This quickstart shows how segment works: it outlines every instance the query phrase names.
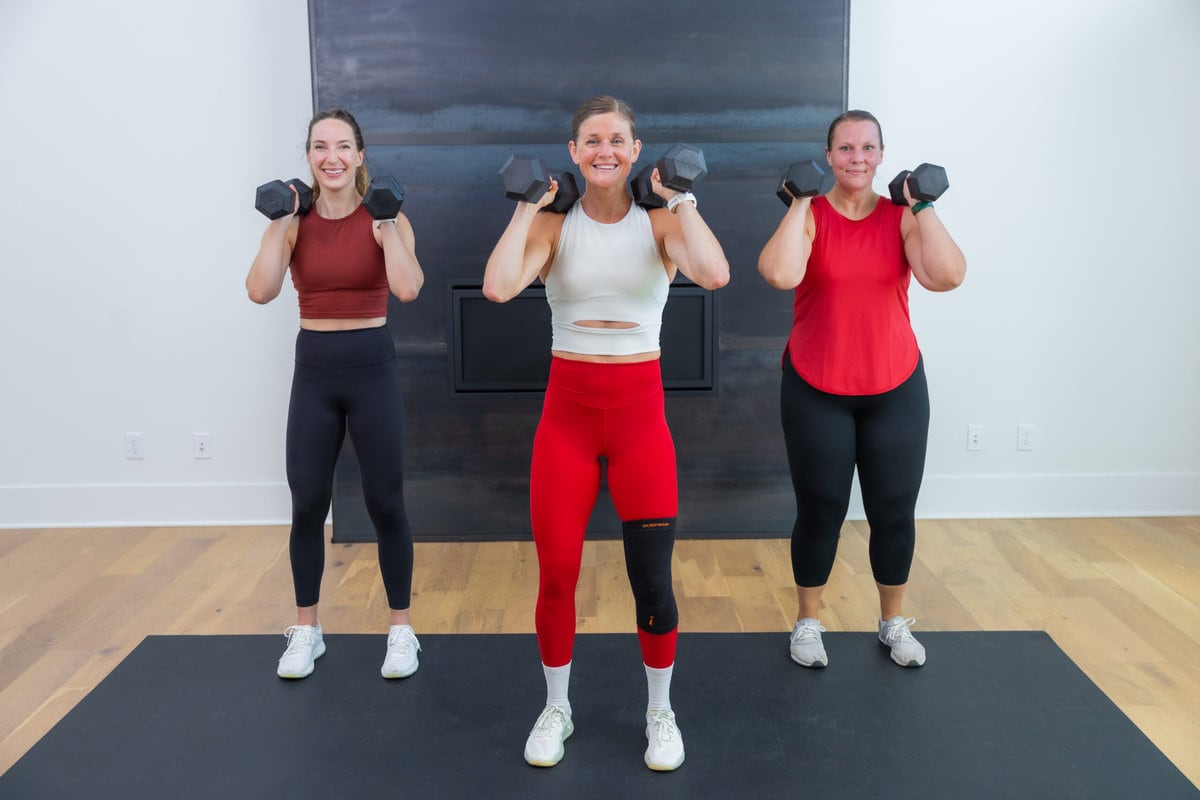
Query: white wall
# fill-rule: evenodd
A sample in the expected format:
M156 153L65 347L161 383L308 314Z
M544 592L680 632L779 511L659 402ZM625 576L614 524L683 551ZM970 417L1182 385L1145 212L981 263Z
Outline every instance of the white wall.
M875 111L885 125L885 174L929 160L947 166L952 186L937 209L969 258L968 280L949 296L912 290L913 321L926 356L934 410L927 473L918 513L924 516L1192 514L1200 511L1200 321L1194 310L1200 293L1200 257L1196 242L1200 203L1195 186L1193 140L1200 125L1200 5L1190 0L1066 0L983 3L852 0L849 104ZM1016 451L1016 425L1035 424L1036 450ZM985 425L985 450L966 451L966 426Z
M283 472L283 433L296 311L291 292L265 308L249 303L241 284L263 226L250 204L255 183L301 172L303 130L312 109L306 7L300 0L215 0L190 6L131 0L110 4L45 0L0 4L0 142L6 178L0 201L0 527L281 522L289 515ZM950 295L913 290L913 314L931 378L933 421L921 517L1200 514L1200 321L1192 311L1200 292L1200 259L1192 240L1200 209L1190 176L1200 111L1200 5L1188 0L1029 0L987 5L943 0L852 0L849 102L881 117L887 148L883 177L926 160L946 165L953 185L937 209L969 257L968 282ZM190 436L198 430L212 434L213 459L193 460ZM1016 452L1016 424L1036 424L1036 450ZM144 434L146 458L125 459L124 432ZM984 450L965 450L967 424L985 425Z

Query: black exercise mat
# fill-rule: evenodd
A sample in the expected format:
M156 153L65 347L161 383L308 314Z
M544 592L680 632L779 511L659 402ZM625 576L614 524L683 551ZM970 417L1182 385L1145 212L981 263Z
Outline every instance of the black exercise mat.
M385 636L326 635L328 650L311 677L300 681L279 680L273 670L285 643L281 636L150 636L0 779L0 798L224 798L709 798L770 797L855 798L1197 798L1200 793L1042 632L922 633L930 661L920 670L895 666L871 633L826 633L829 668L807 671L788 660L786 632L767 634L681 634L672 694L688 756L675 773L653 773L642 764L646 686L635 635L581 635L577 640L570 692L576 731L559 766L533 769L522 761L523 742L544 701L544 685L533 635L424 635L420 671L407 680L386 681L379 676Z

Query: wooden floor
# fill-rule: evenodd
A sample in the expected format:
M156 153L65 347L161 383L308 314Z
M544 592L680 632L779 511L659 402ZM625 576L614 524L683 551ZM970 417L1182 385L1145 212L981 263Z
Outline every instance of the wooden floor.
M921 630L1044 630L1195 784L1200 785L1200 517L1132 519L921 521L906 609ZM293 619L286 529L281 527L0 530L0 773L6 770L149 634L279 634ZM417 544L412 617L418 633L532 632L537 566L531 542ZM674 574L683 632L779 631L781 651L796 611L786 539L679 541ZM322 625L330 633L384 632L388 617L373 544L332 545L329 550L321 611ZM588 542L578 595L580 633L631 631L633 610L619 541ZM870 631L878 612L867 560L865 523L846 523L821 622L831 631Z

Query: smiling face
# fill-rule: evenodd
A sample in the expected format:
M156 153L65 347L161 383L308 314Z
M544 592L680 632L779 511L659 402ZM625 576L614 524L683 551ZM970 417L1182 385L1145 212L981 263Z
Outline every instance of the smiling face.
M580 123L575 138L568 145L573 162L579 166L582 177L587 183L601 187L625 184L628 180L632 166L640 153L641 143L636 139L631 122L624 116L616 112L605 112L590 115Z
M838 183L850 191L869 190L884 153L878 124L870 120L847 119L837 124L830 134L830 143L826 151L827 160Z
M357 145L355 133L351 125L341 119L325 118L314 123L311 129L307 149L307 157L314 179L324 191L333 192L355 184L356 171L363 165L364 153Z

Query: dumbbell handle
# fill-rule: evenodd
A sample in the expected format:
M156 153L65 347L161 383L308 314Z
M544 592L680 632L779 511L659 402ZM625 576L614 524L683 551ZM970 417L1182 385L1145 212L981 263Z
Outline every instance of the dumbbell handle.
M903 170L889 183L890 200L897 205L909 205L908 200L905 195L905 187L913 200L921 202L931 202L937 199L945 192L949 185L945 169L937 164L923 163L913 171Z

